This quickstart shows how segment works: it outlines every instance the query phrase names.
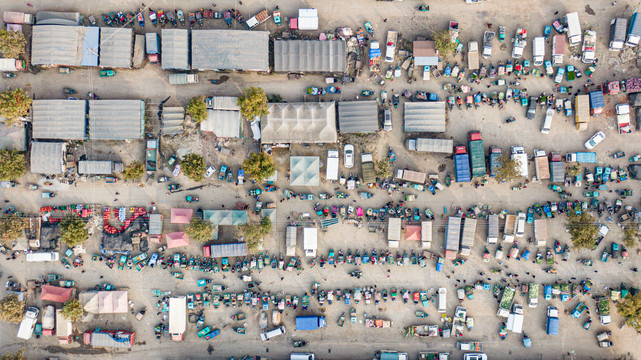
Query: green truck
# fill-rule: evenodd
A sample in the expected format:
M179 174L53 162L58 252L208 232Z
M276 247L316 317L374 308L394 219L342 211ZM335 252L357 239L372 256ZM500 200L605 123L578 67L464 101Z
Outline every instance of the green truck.
M470 161L472 177L481 177L487 174L486 166L486 162L484 150L483 142L481 138L481 133L478 131L473 131L469 133L468 142L469 149L470 153Z

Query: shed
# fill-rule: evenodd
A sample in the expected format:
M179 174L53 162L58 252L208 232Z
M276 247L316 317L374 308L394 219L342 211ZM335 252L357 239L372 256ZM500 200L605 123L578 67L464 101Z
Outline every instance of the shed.
M416 151L423 152L436 152L441 153L452 154L454 145L453 140L449 139L444 139L422 138L417 138L416 141Z
M404 102L404 132L446 132L446 119L445 102L438 101L440 102Z
M101 291L97 293L98 299L98 313L102 314L123 313L128 313L128 295L127 291Z
M379 127L378 106L375 100L369 101L342 101L338 103L339 127L341 133L369 133L379 131Z
M338 72L343 73L346 69L346 46L345 41L341 40L330 41L312 40L274 40L274 72L298 72L325 73Z
M201 130L205 132L213 132L217 137L228 138L237 138L241 137L241 115L240 111L230 110L215 110L209 109L207 112L207 118L200 123Z
M286 229L286 242L287 256L295 256L297 243L297 227L295 226L287 226Z
M312 8L310 9L299 9L298 26L298 30L318 30L319 22L317 9Z
M34 100L32 104L32 138L38 139L82 140L86 138L86 111L87 102L84 100Z
M210 221L214 226L227 225L234 225L232 226L242 225L247 223L247 210L204 210L204 218Z
M431 248L433 225L432 221L422 221L421 224L421 247L425 249L427 249Z
M66 148L66 144L62 142L31 142L31 148L30 159L31 161L30 172L36 174L47 174L45 175L62 174L65 170L64 159Z
M416 241L420 241L422 240L421 233L422 228L421 225L407 225L406 228L406 240Z
M189 238L187 236L185 232L172 232L174 233L170 233L166 234L167 248L169 249L187 246L190 244Z
M269 32L265 31L221 30L191 30L191 45L192 69L205 70L269 71Z
M131 68L132 64L133 36L133 29L125 27L101 27L100 30L100 60L99 58L100 67L125 68Z
M246 243L242 242L237 243L217 244L211 245L211 257L217 258L226 257L230 257L247 256L247 250Z
M63 303L70 299L74 290L70 288L66 288L50 285L42 285L41 291L40 300L61 303Z
M269 114L261 118L261 139L262 143L270 144L281 143L337 143L336 120L335 102L314 103L272 103L268 104Z
M173 297L169 298L169 326L168 331L173 340L181 340L186 330L187 316L187 302L185 296L181 296L179 297Z
M161 65L162 69L167 70L190 70L189 55L189 30L185 29L161 29L161 52L162 50Z
M400 241L401 239L401 219L392 217L388 219L388 240L396 241Z
M318 228L313 228L307 227L303 229L303 242L304 242L303 246L305 253L306 257L316 257L317 250L318 246Z
M172 208L171 211L171 223L174 224L189 224L192 218L193 214L193 209L181 208Z
M31 52L31 63L35 65L54 66L58 65L67 66L98 66L98 49L100 28L96 27L69 26L53 25L38 25L32 27Z
M141 100L89 100L89 137L93 140L129 140L142 139L144 131L145 102Z
M319 186L320 178L320 161L318 156L290 156L290 185L295 186Z
M413 50L414 62L415 66L434 66L438 65L439 55L438 57L438 52L436 49L434 41L424 40L419 41L413 41Z
M183 125L185 117L185 109L182 107L163 107L162 111L161 124L161 129L162 135L174 135L182 133L183 129Z

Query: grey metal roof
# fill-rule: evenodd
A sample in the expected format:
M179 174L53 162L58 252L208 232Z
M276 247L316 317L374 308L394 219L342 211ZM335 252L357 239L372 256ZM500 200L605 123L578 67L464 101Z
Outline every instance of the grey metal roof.
M346 43L342 40L329 41L313 40L274 40L274 71L279 72L344 72L346 69Z
M140 139L143 137L145 108L144 101L140 100L89 100L89 138L95 140L119 140Z
M335 102L326 102L324 103L268 103L269 114L261 118L261 142L266 143L337 143Z
M149 234L154 235L161 235L162 233L163 224L162 219L162 214L149 214Z
M290 185L295 186L319 186L320 178L320 161L318 156L290 156Z
M86 100L34 100L32 104L32 121L33 132L32 137L35 139L51 139L74 140L81 140L86 138Z
M55 25L74 26L82 25L82 15L78 12L65 12L43 11L37 11L35 17L36 21L36 25Z
M215 244L210 246L211 253L211 257L215 258L224 257L232 257L243 256L247 255L247 250L246 243L242 242L241 243Z
M338 103L339 127L341 133L367 133L379 131L378 105L376 101L342 101Z
M453 151L453 140L449 139L443 139L421 138L417 138L416 141L416 151L427 152L435 152L451 154Z
M113 173L113 161L91 161L83 160L78 162L78 174L97 175L107 175Z
M208 109L208 117L200 125L201 131L212 132L218 137L229 138L238 138L241 134L241 116L240 111L230 110L216 110Z
M405 102L404 107L404 132L446 132L445 102Z
M212 103L211 108L217 110L240 110L240 106L238 104L238 97L226 96L213 96L212 99Z
M163 135L173 135L177 134L182 133L183 129L183 125L185 116L185 111L183 107L163 107L161 121L161 130Z
M31 142L31 153L30 155L31 161L30 173L51 175L54 174L62 174L64 171L64 163L65 143L61 142Z
M192 54L192 68L202 70L237 70L260 71L269 71L269 32L265 31L221 30L192 30L191 52Z
M83 54L82 47L84 35L82 27L72 26L50 25L40 25L32 27L31 62L35 65L62 65L77 66L81 65Z
M189 70L189 31L186 29L162 29L161 34L161 55L162 69L168 69Z
M100 57L99 62L101 67L131 68L133 44L133 29L120 27L116 28L108 27L100 27Z

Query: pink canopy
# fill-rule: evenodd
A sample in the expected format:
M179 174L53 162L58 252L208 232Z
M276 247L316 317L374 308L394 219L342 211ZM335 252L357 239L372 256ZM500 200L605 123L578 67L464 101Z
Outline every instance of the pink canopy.
M53 302L64 303L71 298L72 293L74 289L48 285L43 285L42 287L40 299L44 301L49 301Z
M407 225L406 228L406 240L420 241L421 239L421 226L419 225Z
M128 313L128 296L127 291L100 291L98 294L98 312L102 314L105 313Z
M172 208L171 211L171 223L174 224L189 224L191 219L193 215L193 209L177 208Z
M185 233L186 232L173 232L175 233L170 233L166 234L167 246L169 249L174 248L186 246L190 244L190 242L188 238Z

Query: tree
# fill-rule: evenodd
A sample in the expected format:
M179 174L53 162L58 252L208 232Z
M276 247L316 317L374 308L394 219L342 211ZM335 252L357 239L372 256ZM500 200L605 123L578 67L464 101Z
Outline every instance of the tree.
M579 216L574 212L569 212L569 216L568 222L566 225L569 231L574 247L578 249L584 249L582 248L590 249L594 248L598 234L598 230L594 223L593 215L583 211Z
M375 167L375 171L376 177L383 179L388 178L392 176L391 165L391 161L388 159L390 158L386 158L376 162Z
M12 31L0 30L0 51L4 58L17 58L21 55L25 53L26 44L26 40L23 33L20 31Z
M201 242L209 241L212 237L213 229L213 224L209 221L204 221L197 217L192 217L191 221L188 228L187 227L186 233L190 240Z
M447 58L449 55L453 54L456 49L457 43L453 42L450 34L448 30L441 30L443 31L438 31L433 34L434 41L436 50L437 50L439 55L443 58Z
M264 217L257 223L250 223L239 226L239 233L244 239L247 245L248 252L252 252L258 249L258 247L262 242L263 238L271 232L272 226L271 221L269 217Z
M207 118L207 109L204 96L198 96L191 99L187 107L186 111L192 118L196 123L200 123Z
M127 181L141 181L145 171L144 164L140 161L134 161L126 166L123 172L123 179Z
M266 179L272 176L276 172L276 167L274 159L268 154L264 152L250 154L248 158L244 162L242 168L244 169L245 173L248 178L257 182L261 182Z
M203 157L199 154L191 153L186 156L181 162L181 166L182 170L188 178L194 181L202 181L206 172L207 167Z
M20 124L23 118L27 116L31 107L32 100L24 89L16 89L14 90L6 90L0 94L0 117L5 117L4 123L8 126L12 126Z
M637 333L641 333L641 293L637 293L633 296L630 294L621 300L617 304L617 310L620 316L624 318L625 324L635 329Z
M72 322L76 322L80 320L84 314L84 310L83 307L77 299L69 299L63 304L62 314L64 318Z
M624 227L624 238L623 243L625 247L633 247L637 245L641 240L641 226L638 222L634 222Z
M60 236L60 240L64 243L70 248L83 243L88 237L88 233L84 222L81 218L75 215L69 215L62 220L59 225L61 231Z
M245 119L252 119L257 116L267 115L269 113L267 103L267 98L264 89L257 87L249 87L244 90L242 95L238 99L237 103L240 107L240 111Z
M12 293L4 297L0 302L0 320L6 322L16 324L20 322L23 318L25 307L25 303L19 300L16 294Z
M21 349L15 353L7 352L3 355L0 355L0 360L24 360L26 359L24 355L24 349Z
M2 149L0 152L0 180L13 180L21 177L26 171L26 163L25 159L24 154L16 150Z
M16 213L11 214L7 214L0 217L0 244L8 245L14 241L22 235L24 230L27 226L27 221L22 217Z
M517 159L512 159L509 154L502 154L498 159L499 164L496 168L496 179L501 182L509 182L521 176L520 169L520 161Z

